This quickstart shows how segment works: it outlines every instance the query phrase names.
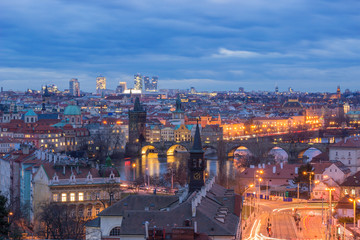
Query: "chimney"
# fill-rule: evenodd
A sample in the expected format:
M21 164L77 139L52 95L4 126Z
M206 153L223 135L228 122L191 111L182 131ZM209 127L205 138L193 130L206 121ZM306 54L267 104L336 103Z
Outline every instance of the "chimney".
M21 149L23 154L25 155L29 154L30 146L26 144L22 144L24 145L21 145Z
M149 232L148 225L149 227L149 222L147 221L145 221L145 235L147 240L149 237L149 233L148 230Z
M283 162L281 162L280 165L281 169L283 169Z
M273 174L277 173L276 172L276 166L273 166Z
M298 167L295 167L295 174L298 174Z

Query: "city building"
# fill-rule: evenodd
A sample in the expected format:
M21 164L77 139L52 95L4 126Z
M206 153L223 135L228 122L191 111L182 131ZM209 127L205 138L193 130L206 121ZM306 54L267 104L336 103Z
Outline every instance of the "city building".
M181 142L192 141L192 134L191 130L193 127L193 125L187 125L181 124L183 125L177 125L174 130L174 140L177 142Z
M79 107L75 105L68 105L65 109L64 111L63 118L64 121L69 123L70 124L75 128L81 127L82 125L82 115L80 107Z
M143 81L144 79L144 85L145 91L151 91L152 89L152 85L150 81L150 78L148 76L144 76Z
M218 239L234 239L239 240L241 236L241 197L235 194L233 190L227 189L215 183L215 178L205 180L205 174L206 162L201 144L199 127L197 125L193 147L190 152L190 156L188 160L188 170L189 186L178 195L160 196L162 195L131 195L116 203L98 214L98 218L91 221L86 224L86 240L103 239L140 239L167 239L180 240L187 239L191 240L198 239Z
M119 82L119 84L116 89L116 93L124 93L125 91L126 89L127 91L127 83L125 82Z
M185 113L182 109L181 102L181 100L179 96L178 97L176 100L176 107L175 111L172 112L172 118L170 122L174 125L180 125L185 124Z
M135 74L134 77L134 90L138 90L142 91L143 89L143 82L141 74Z
M150 91L156 92L158 88L158 78L157 76L153 76L151 81L151 85L152 87Z
M360 171L360 139L357 137L350 137L330 145L329 148L329 160L332 161L339 161L343 163L343 164L351 170L352 174L354 174Z
M77 78L72 78L69 82L69 87L70 95L75 96L80 96L80 84Z
M99 75L96 79L96 92L97 94L101 94L105 91L103 90L106 90L106 78L100 75L100 77Z

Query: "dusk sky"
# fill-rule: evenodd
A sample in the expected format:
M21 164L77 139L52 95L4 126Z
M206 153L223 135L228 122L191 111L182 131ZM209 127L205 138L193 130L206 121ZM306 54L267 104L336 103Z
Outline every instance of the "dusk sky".
M276 84L282 92L291 86L295 90L315 92L320 91L335 92L338 84L343 89L360 90L360 0L331 1L309 0L170 0L166 1L152 0L56 0L2 0L0 4L0 85L6 90L40 89L41 85L54 83L62 90L68 87L69 78L78 78L83 91L95 91L95 78L100 74L107 78L109 88L114 90L119 81L126 81L129 87L133 87L133 74L138 73L150 76L159 75L159 88L177 88L186 89L192 86L199 90L236 90L240 87L244 87L246 91L255 90L274 90Z

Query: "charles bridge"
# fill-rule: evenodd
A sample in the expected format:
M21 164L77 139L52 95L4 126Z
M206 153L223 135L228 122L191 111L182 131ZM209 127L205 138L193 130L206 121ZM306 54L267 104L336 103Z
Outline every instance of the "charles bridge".
M215 150L219 159L233 158L236 150L240 147L246 148L254 157L266 157L270 151L275 148L282 148L288 155L288 162L295 163L300 161L303 159L303 155L305 151L311 148L315 148L323 152L327 152L329 144L327 143L313 143L291 142L276 142L263 139L250 139L246 140L241 140L223 141L211 142L203 141L202 144L204 150L209 148ZM174 153L180 149L180 151L189 151L192 146L193 142L178 142L172 141L170 142L155 142L151 143L147 142L143 143L141 147L141 154L146 155L151 152L157 153L161 156L174 155Z

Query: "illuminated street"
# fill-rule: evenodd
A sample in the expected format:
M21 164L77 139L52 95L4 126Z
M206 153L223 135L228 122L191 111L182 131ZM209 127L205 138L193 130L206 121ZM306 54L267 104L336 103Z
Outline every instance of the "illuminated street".
M292 203L282 202L281 200L271 201L266 201L262 200L260 204L260 215L254 219L243 234L243 239L249 240L254 239L325 239L325 225L322 224L322 215L321 204L315 203ZM301 219L298 226L297 226L293 216L296 208L297 212ZM267 228L269 224L270 228L269 235Z

